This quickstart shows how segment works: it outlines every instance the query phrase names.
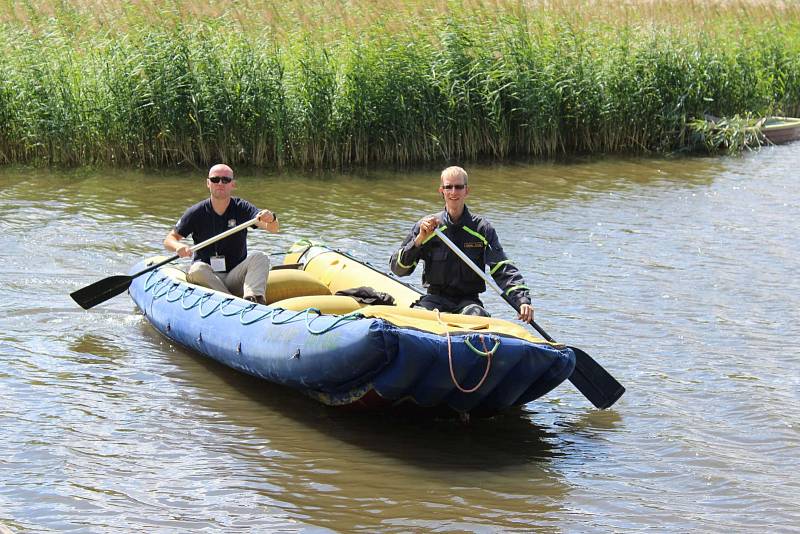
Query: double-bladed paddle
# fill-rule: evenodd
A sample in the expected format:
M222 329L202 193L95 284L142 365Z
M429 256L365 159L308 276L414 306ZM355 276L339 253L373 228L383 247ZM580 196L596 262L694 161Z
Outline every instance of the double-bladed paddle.
M178 254L159 262L131 275L116 275L104 279L71 293L70 297L84 309L89 309L127 290L135 278L180 258ZM194 252L221 240L244 229L256 223L259 218L256 217L191 247L190 251Z
M595 360L581 349L569 346L576 356L576 366L569 379L576 388L597 408L604 409L613 405L625 393L625 388ZM519 313L518 308L504 293L497 283L481 269L437 227L433 232L461 259L510 305ZM553 338L548 335L535 321L531 319L530 323L547 341L554 342Z

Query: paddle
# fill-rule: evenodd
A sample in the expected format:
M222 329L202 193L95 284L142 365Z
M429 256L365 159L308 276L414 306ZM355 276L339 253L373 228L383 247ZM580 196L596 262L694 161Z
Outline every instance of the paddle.
M117 275L106 278L76 291L70 294L72 299L85 309L89 309L127 290L135 278L143 274L154 270L181 257L177 254L169 258L148 267L132 275ZM191 247L190 251L194 252L223 239L256 223L257 218L252 219Z
M569 379L576 388L597 408L604 409L614 404L625 392L625 388L596 361L581 349L574 347L568 347L573 351L576 357L576 366ZM510 305L519 313L518 308L504 293L497 283L481 269L438 228L433 231L444 243ZM554 342L553 338L548 335L535 321L531 320L530 323L547 341Z

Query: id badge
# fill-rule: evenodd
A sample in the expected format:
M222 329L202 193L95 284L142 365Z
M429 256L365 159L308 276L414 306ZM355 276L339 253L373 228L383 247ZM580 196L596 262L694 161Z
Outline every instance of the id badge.
M214 272L225 272L226 270L225 256L221 256L217 255L210 258L210 264Z

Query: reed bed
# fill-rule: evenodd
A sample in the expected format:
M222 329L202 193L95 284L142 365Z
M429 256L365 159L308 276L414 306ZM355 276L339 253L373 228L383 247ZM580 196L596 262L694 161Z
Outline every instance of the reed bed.
M694 125L706 114L722 117L798 114L800 103L800 13L790 5L737 2L606 4L598 2L405 2L391 5L369 0L329 3L213 2L84 2L8 6L0 14L0 163L103 164L152 167L205 166L216 161L272 168L338 168L372 165L402 166L433 161L460 162L481 159L550 158L579 153L662 153L706 147ZM702 23L692 23L702 10Z

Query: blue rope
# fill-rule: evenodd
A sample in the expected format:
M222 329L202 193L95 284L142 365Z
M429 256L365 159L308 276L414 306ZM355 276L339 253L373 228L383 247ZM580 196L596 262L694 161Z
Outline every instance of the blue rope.
M171 297L173 290L180 287L180 283L175 281L165 297L166 300L171 303L181 299L185 290L181 291L177 297Z
M243 325L249 325L260 321L272 316L275 310L274 309L270 309L259 317L255 319L249 320L245 320L245 314L249 313L250 311L254 310L257 305L253 303L241 309L240 316L240 323Z
M214 307L210 311L206 312L203 311L203 303L200 304L199 311L201 317L206 318L214 313L224 304L226 304L233 300L233 298L226 298L222 300L217 302L216 302Z
M236 308L233 312L227 312L225 311L229 304L233 303L236 299L231 298L225 299L224 303L218 310L223 316L228 317L242 313L242 308L240 307Z
M273 317L272 322L273 325L287 324L289 322L295 319L299 316L303 314L308 312L307 308L306 310L303 310L295 312L286 320L275 320L275 317ZM274 308L274 311L281 315L284 312L288 312L291 310L286 310L282 308Z
M151 271L144 283L144 288L146 292L149 292L153 285L154 284L150 284L151 279L157 274L157 271ZM164 279L166 277L162 277L159 281Z
M180 301L182 308L187 311L197 307L201 318L207 318L218 312L223 316L228 317L239 315L240 324L247 326L270 318L271 324L276 325L286 324L295 320L303 314L307 330L312 334L319 335L332 330L346 322L365 318L361 313L353 312L341 316L329 325L319 330L312 329L312 323L323 315L319 309L311 307L293 313L287 318L280 318L284 313L291 311L281 308L271 308L255 318L245 318L249 313L255 310L257 304L253 303L243 306L235 307L233 311L227 311L228 307L236 300L231 296L215 302L211 301L213 305L210 309L205 309L205 304L213 298L215 292L204 292L198 296L194 302L188 303L188 299L195 294L196 287L184 287L177 296L172 295L184 284L166 275L156 278L157 270L150 273L144 283L144 292L152 292L154 301L164 296L169 303Z
M186 297L193 296L195 288L191 287L185 290L180 300L182 306L184 310L189 310L199 305L202 300L207 300L211 297L211 293L206 293L202 295L192 304L187 306L185 301Z
M156 300L166 295L170 292L171 281L164 277L157 281L157 282L154 286L153 295L155 300ZM166 291L163 290L166 289Z
M306 325L307 329L310 333L318 335L332 330L342 322L356 320L364 317L362 314L351 312L338 318L329 326L318 331L312 329L310 324L313 320L309 321L309 315L307 312L306 321ZM310 312L311 310L316 311L319 315L313 319L321 317L321 312L314 308L310 308L305 311Z

